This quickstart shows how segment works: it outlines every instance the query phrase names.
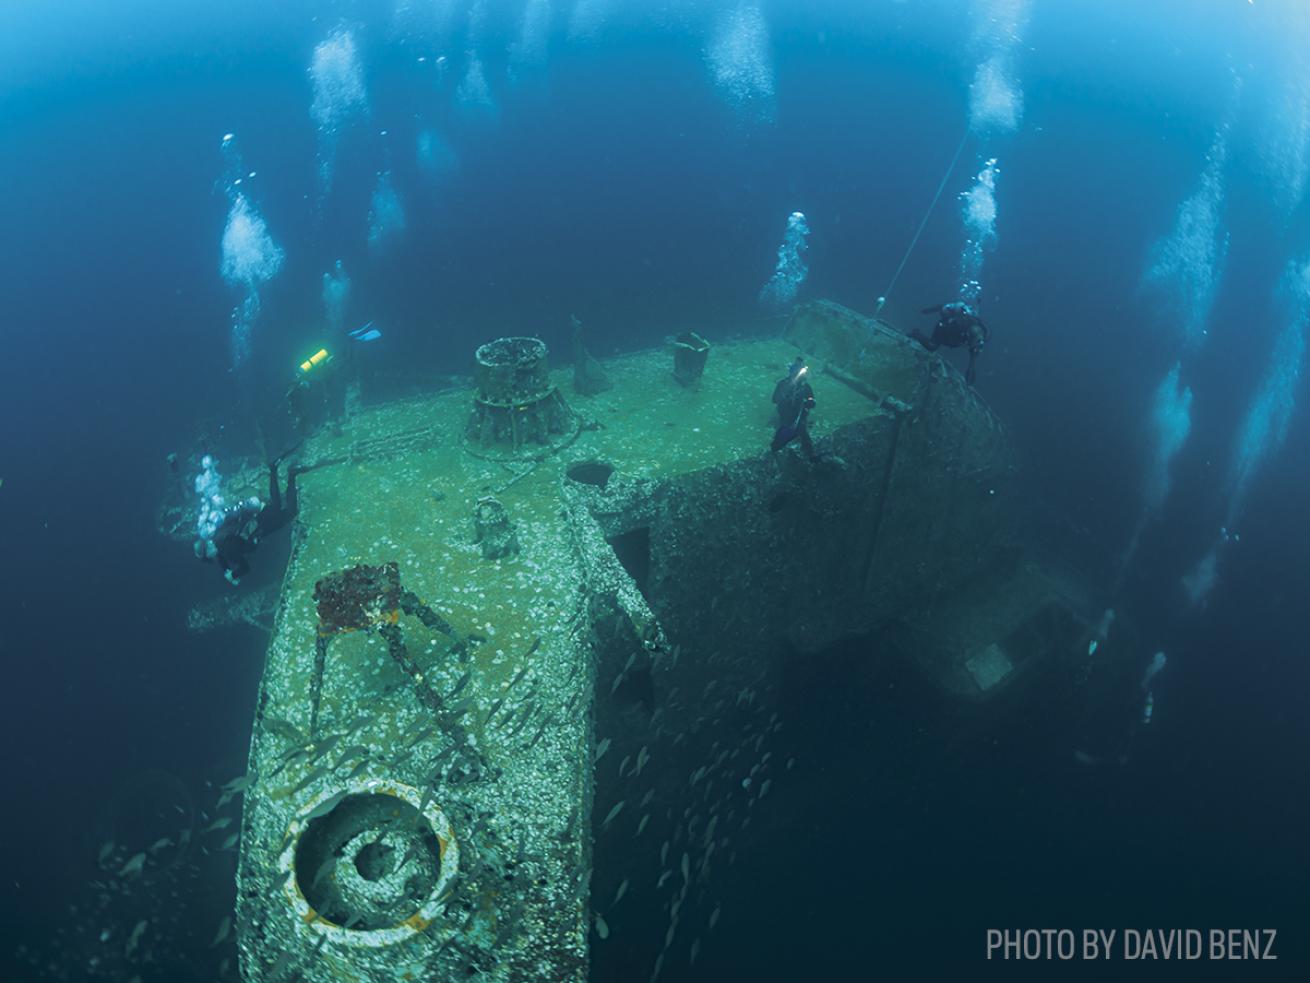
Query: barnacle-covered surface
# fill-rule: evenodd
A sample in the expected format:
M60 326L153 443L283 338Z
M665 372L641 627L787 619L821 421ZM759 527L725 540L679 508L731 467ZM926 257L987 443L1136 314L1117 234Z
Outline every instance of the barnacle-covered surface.
M239 874L238 921L244 975L254 981L282 979L295 968L306 979L584 979L593 920L593 837L642 835L649 806L622 798L633 770L679 814L686 774L672 772L672 754L649 758L685 725L688 750L717 769L733 768L744 746L758 756L769 733L769 659L781 643L802 649L836 633L864 630L930 577L962 580L980 563L976 540L945 545L932 571L910 567L887 515L912 508L904 496L929 493L931 509L946 501L915 463L937 454L973 471L953 479L954 506L984 509L1006 464L991 413L934 358L859 321L823 329L851 350L807 334L804 318L785 337L716 344L697 387L678 385L669 348L607 360L612 389L588 397L573 393L565 370L550 374L584 422L577 440L562 452L536 460L496 461L466 453L461 440L474 393L458 390L375 408L308 442L299 455L306 464L332 462L302 475L298 535L283 587L255 725ZM300 904L305 873L277 868L311 813L339 807L347 791L403 787L418 794L417 812L438 808L460 849L459 871L439 897L414 896L414 914L381 927L373 917L347 928ZM404 585L464 635L486 636L465 653L452 652L449 638L402 614L396 624L424 685L441 696L441 714L428 709L376 630L335 635L323 667L317 725L310 724L318 618L314 585L331 572L392 563ZM825 459L812 465L791 449L771 456L772 389L799 347L811 354L818 405L810 428ZM675 890L670 940L693 879L709 877L711 855L730 824L701 820L692 851L687 825L646 837L681 837L681 873L660 883ZM350 839L337 860L402 883L396 864L414 863L398 833ZM504 504L516 532L519 552L488 560L475 542L473 516L479 500L492 495ZM993 441L975 451L942 441L962 426ZM969 536L987 537L993 528L979 513ZM434 869L415 880L417 894L436 883ZM757 645L748 671L735 656ZM618 877L598 869L608 895ZM756 768L755 796L770 780ZM857 346L841 332L863 332Z
M272 630L272 622L278 594L276 587L268 587L246 592L228 592L208 601L196 605L187 612L186 622L188 631L199 634L243 625L267 632Z

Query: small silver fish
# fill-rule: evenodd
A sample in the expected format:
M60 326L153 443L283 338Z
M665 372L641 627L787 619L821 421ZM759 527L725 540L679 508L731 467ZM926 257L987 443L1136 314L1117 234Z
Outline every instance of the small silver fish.
M132 857L122 866L118 872L119 876L126 877L139 875L142 872L146 858L146 854L143 852L136 854Z
M330 770L327 766L319 766L311 771L304 779L293 788L292 792L298 792L302 791L310 785L328 774Z
M533 714L533 709L528 706L520 716L518 722L510 733L509 737L514 737L520 732L531 718Z
M277 959L272 965L268 973L268 979L278 979L290 965L294 957L295 950L291 948L286 948L279 955Z
M419 728L405 746L407 748L411 748L432 734L433 727Z
M214 948L220 944L228 937L231 927L231 920L230 916L225 916L219 924L216 934L213 940L210 944L210 948Z
M512 679L506 691L511 691L524 677L531 670L531 665L527 664L520 669Z
M709 920L709 929L713 931L721 915L721 904L716 904L716 906L711 913Z
M531 742L529 744L529 748L535 746L540 740L547 730L549 726L553 721L553 718L548 718L547 720L543 721L541 726Z
M107 841L100 849L98 856L98 862L102 867L113 851L115 846L114 841Z
M640 821L634 837L639 837L645 829L650 819L650 815L648 812Z
M337 858L330 853L319 866L310 881L311 889L317 887L320 882L330 873L335 871Z
M470 681L472 676L472 670L467 670L461 677L455 686L447 697L448 700L452 699L460 693Z
M631 755L629 755L624 757L619 766L619 777L621 778L625 776L629 764L631 760Z
M306 821L315 819L326 815L334 809L347 795L347 791L342 790L329 797L313 809L303 817Z
M601 740L597 747L594 759L594 762L598 762L610 748L611 744L611 739L607 737Z
M307 739L302 731L287 721L267 714L262 721L264 728L282 739L295 744L304 744Z
M602 824L602 829L606 829L620 813L623 809L625 804L625 800L621 800L608 812Z
M654 797L655 791L653 788L646 792L641 801L640 807L644 807L650 803Z
M690 964L694 965L699 954L701 945L698 937L697 939L693 940L690 950Z
M619 886L615 897L611 907L618 904L619 902L625 895L629 886L629 879L625 877Z
M230 825L232 821L231 817L221 817L201 830L202 833L216 832L221 830Z
M240 793L245 791L251 787L257 778L256 773L250 773L233 779L227 783L222 787L224 791L234 793Z
M338 758L334 768L339 768L344 764L350 761L353 761L369 753L369 748L361 744L356 744L348 747L343 750Z
M139 944L140 940L148 926L148 921L142 918L134 927L126 942L124 955L130 957Z
M463 717L474 705L476 701L476 695L472 694L452 707L449 712L450 716L456 718Z
M685 881L689 881L690 877L689 872L690 867L688 854L685 851L682 855L680 865L683 876Z
M293 763L310 757L308 751L303 748L297 748L281 760L283 761L271 772L269 777L274 778Z
M601 914L596 913L595 918L595 926L600 939L604 940L608 939L610 932L608 924Z
M232 834L225 840L219 850L225 851L234 848L238 843L240 836L239 832Z
M341 739L342 734L334 734L318 742L314 747L314 753L319 756L326 755Z
M662 888L666 882L672 875L672 871L666 870L661 873L661 875L656 886L658 890Z

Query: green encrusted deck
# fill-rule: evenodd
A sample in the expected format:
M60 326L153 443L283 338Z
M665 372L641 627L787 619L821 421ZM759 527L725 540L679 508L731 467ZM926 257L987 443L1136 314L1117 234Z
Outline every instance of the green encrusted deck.
M317 730L309 734L316 624L313 587L323 575L359 564L398 563L402 583L462 631L486 635L465 663L448 652L448 639L407 617L400 620L410 651L438 693L451 693L467 669L473 675L454 703L467 704L462 723L500 777L437 789L432 799L446 812L463 849L463 887L448 910L468 934L434 954L447 937L430 929L382 948L341 944L346 932L329 933L310 965L333 968L330 978L391 979L400 965L421 976L450 971L461 958L508 978L583 978L586 964L588 840L590 791L592 670L579 619L582 576L561 506L560 473L573 460L602 458L632 478L658 481L765 453L773 430L771 388L797 349L777 338L719 345L699 386L686 389L674 380L667 351L642 352L606 362L615 387L597 396L573 395L567 370L552 375L586 424L571 446L538 462L494 463L464 451L462 438L472 393L459 390L378 407L350 419L339 433L323 433L301 450L301 461L345 460L301 475L299 527L267 662L250 766L261 777L248 796L240 873L242 945L247 978L261 980L287 949L317 942L293 918L289 898L300 888L274 866L292 820L357 768L355 757L323 774L347 746L366 746L370 762L351 784L377 778L422 788L445 741L376 632L339 636L328 651ZM516 525L520 554L486 561L473 541L472 514L478 498L496 493ZM870 400L834 379L818 379L815 438L871 412ZM343 734L326 756L309 755L273 773L301 740L281 720L316 743ZM473 866L479 853L496 852L497 883ZM513 882L503 883L501 852L522 858ZM526 664L528 671L509 694L505 688ZM493 703L504 700L493 724L485 720ZM495 948L494 964L479 948Z
M550 376L580 418L581 428L559 451L499 464L463 444L474 392L465 388L370 409L306 443L298 459L318 467L302 476L299 524L277 614L254 730L239 874L238 921L244 975L252 981L281 979L294 966L309 981L467 978L581 980L588 975L592 892L613 892L621 871L593 869L593 848L641 864L656 864L653 846L686 830L660 817L683 814L687 764L748 732L759 749L782 658L882 625L921 598L966 582L995 561L1001 521L995 492L1010 469L1002 428L955 371L883 326L822 301L801 309L781 337L715 345L700 383L687 389L674 380L669 350L640 352L605 361L614 388L593 397L574 393L568 369ZM449 639L405 615L398 620L422 682L400 670L376 631L334 635L324 665L318 726L310 733L316 638L315 583L335 571L396 562L403 585L462 632L485 635L464 660L449 651ZM363 862L397 841L402 862L419 863L401 841L420 821L384 834L345 825L352 815L379 815L375 795L393 795L396 816L439 810L460 857L446 888L392 926L329 924L308 901L327 878L342 896L373 898L414 883L402 868ZM772 388L799 349L809 358L817 404L810 427L822 460L807 462L795 447L771 455ZM516 528L519 554L489 561L474 542L474 506L489 494L502 502ZM345 829L326 859L301 846L307 814ZM700 708L718 683L722 692L751 693L728 712ZM658 788L663 812L653 821L623 806L627 794L648 801ZM622 772L649 751L645 796ZM444 700L439 714L420 701L416 685L428 686ZM650 825L640 859L632 830ZM695 868L707 877L712 844ZM605 770L593 765L612 746Z

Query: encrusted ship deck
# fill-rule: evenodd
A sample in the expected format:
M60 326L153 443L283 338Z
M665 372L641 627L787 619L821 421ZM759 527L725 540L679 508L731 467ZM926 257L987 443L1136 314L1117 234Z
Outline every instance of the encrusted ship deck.
M276 616L253 733L238 879L238 926L244 978L382 981L413 979L583 980L608 927L603 916L627 891L664 894L669 921L624 936L658 974L670 945L700 945L678 929L704 891L743 818L730 796L748 794L752 806L768 792L776 719L770 712L780 661L923 613L985 572L992 581L1017 569L1001 504L1011 467L1001 426L954 370L883 326L825 302L803 307L781 337L714 346L698 385L679 384L667 349L606 360L611 390L579 396L566 369L550 374L579 426L499 461L466 433L474 394L456 390L366 411L301 448L300 460L327 464L301 476L301 514ZM384 594L360 599L353 632L322 623L315 584L344 571L393 563L403 590L472 641L466 652ZM818 404L810 428L822 457L811 463L794 446L772 455L772 387L798 350L808 355ZM1006 675L993 637L956 638L928 666L951 692L973 684L978 701ZM474 509L490 495L505 506L519 551L488 559L474 535ZM602 858L623 853L623 871Z

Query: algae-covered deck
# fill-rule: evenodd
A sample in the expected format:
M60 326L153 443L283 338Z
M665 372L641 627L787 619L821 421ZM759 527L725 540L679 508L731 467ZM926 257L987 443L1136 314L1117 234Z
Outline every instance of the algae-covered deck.
M501 978L584 978L587 964L593 681L578 599L584 585L561 505L560 474L571 462L601 458L631 478L660 480L768 452L774 412L769 395L797 348L782 339L729 342L713 349L704 376L691 388L675 381L668 351L641 352L605 362L614 388L595 396L578 396L561 370L550 378L581 418L581 428L554 452L500 462L470 452L464 442L474 391L456 390L367 410L306 444L299 460L323 465L301 475L299 525L267 664L252 745L251 771L259 776L246 807L238 906L246 978L276 980L294 964L307 979L442 978L472 969ZM377 624L324 639L314 592L321 579L357 567L396 564L401 587L463 634L479 637L465 652L451 651L451 638L400 610L374 610ZM870 399L815 368L815 438L876 411ZM473 514L480 500L493 494L508 509L519 552L488 560L474 538ZM432 821L437 839L420 834L420 812ZM401 638L410 666L394 656L395 638ZM389 795L390 812L367 803Z

